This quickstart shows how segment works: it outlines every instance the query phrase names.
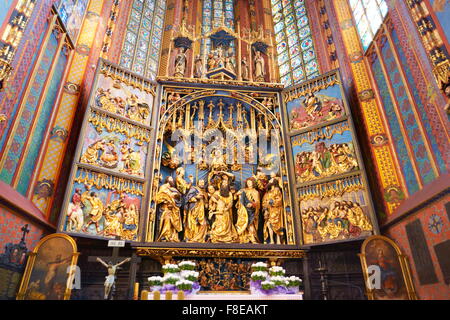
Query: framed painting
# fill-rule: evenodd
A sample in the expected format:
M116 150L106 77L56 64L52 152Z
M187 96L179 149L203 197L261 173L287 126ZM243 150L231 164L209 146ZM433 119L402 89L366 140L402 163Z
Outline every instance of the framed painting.
M69 300L70 298L75 271L78 257L77 246L74 239L67 235L63 234L52 234L42 239L30 255L16 300Z
M367 290L367 295L370 300L416 300L417 298L411 276L407 259L395 242L388 238L383 236L373 236L366 239L362 245L361 252L359 255L361 262Z

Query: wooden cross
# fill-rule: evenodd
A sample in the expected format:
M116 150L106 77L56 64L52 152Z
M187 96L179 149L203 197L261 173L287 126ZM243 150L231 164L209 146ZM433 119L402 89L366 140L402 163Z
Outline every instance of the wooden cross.
M118 246L114 246L112 251L112 256L105 256L101 257L89 256L88 258L88 262L95 262L99 263L99 259L103 260L106 264L112 263L114 265L118 264L126 259L126 257L120 257L119 255L119 251L120 247ZM116 285L114 281L114 284L109 295L111 300L115 299L114 298L115 293L116 289ZM117 276L117 274L114 275Z
M134 252L130 261L129 261L131 265L129 273L129 286L128 297L130 300L133 299L134 284L136 280L136 274L138 269L138 265L141 261L141 258L137 257L137 256ZM128 257L123 257L119 256L120 247L113 247L112 256L92 256L88 257L88 262L94 262L98 263L97 257L101 259L107 263L111 262L112 264L116 264L122 261ZM115 285L111 294L111 299L113 299L115 292Z
M22 240L21 238L21 243L25 243L25 240L26 236L30 231L31 230L27 227L30 225L27 224L25 225L21 228L21 230L23 233Z

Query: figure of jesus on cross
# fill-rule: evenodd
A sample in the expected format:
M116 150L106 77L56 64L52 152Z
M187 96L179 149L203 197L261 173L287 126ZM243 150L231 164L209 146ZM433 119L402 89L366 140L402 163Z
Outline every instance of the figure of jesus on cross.
M106 267L108 270L108 276L106 276L106 279L104 284L105 288L105 292L104 299L107 300L109 296L111 291L115 284L115 277L117 269L123 264L130 261L131 259L132 258L127 258L121 262L114 265L112 262L107 263L100 258L98 256L96 260Z

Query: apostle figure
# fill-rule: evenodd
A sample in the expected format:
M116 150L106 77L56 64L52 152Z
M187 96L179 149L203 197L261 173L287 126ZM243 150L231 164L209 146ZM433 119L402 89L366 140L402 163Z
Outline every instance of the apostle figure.
M176 57L175 62L175 71L174 76L177 77L184 77L185 75L187 60L186 54L185 53L186 49L180 48L179 53Z
M279 186L279 179L274 179L269 183L267 192L264 196L262 202L263 209L264 213L265 222L264 227L264 238L266 242L269 237L269 244L282 244L282 239L284 227L283 216L283 199L281 190ZM275 243L274 235L276 235L276 241Z
M203 60L200 55L197 55L195 59L194 68L194 77L197 78L202 78L204 73L204 69Z
M264 82L265 80L265 64L264 57L262 56L260 51L256 51L255 56L255 65L254 78L256 82Z
M216 60L213 53L211 53L208 55L207 66L209 71L210 71L216 68Z
M225 68L230 71L234 73L235 73L235 65L234 65L232 56L229 56L225 58Z
M180 241L178 233L182 231L182 222L180 214L180 210L181 202L180 203L181 196L180 192L175 187L175 183L172 177L168 176L166 179L165 183L161 186L156 195L155 200L158 207L159 221L159 235L157 241L176 242Z
M206 215L205 215L208 204L208 198L207 193L205 189L205 184L204 180L199 180L198 187L192 186L187 193L185 197L186 204L185 209L186 213L184 223L185 232L184 234L186 242L195 242L202 243L206 242L206 237L208 229L208 225Z
M210 220L214 215L215 219L212 225L211 232L211 241L214 243L229 243L236 242L237 238L237 233L235 228L233 224L232 209L233 205L233 196L230 191L228 180L224 179L220 186L220 190L219 194L215 194L214 197L216 201L216 210L210 212Z
M238 220L236 225L236 229L239 236L240 243L259 243L258 236L258 230L260 207L261 207L260 200L260 196L258 190L255 189L256 182L254 178L249 178L246 182L246 188L238 192L239 201L237 206L238 208Z
M248 64L247 57L243 57L242 61L241 62L241 77L243 81L249 81L249 74L250 76L249 68Z

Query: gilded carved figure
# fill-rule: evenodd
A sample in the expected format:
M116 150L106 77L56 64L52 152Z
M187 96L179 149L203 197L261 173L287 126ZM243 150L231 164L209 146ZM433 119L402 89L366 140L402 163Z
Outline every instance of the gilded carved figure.
M223 180L221 184L219 193L214 195L216 203L215 210L210 212L210 220L214 215L215 219L211 228L211 242L216 243L230 243L237 242L238 238L237 232L233 223L232 209L233 205L233 195L231 194L229 185L227 180Z
M180 202L182 194L176 189L175 182L172 177L167 177L166 181L158 190L155 200L158 207L159 219L159 235L157 241L180 242L179 234L183 229L182 221L180 213L180 208L181 204Z
M185 75L187 63L186 50L180 47L179 52L175 59L175 71L174 76L177 77L184 77Z
M208 227L207 216L206 211L208 207L208 196L205 188L205 184L204 180L200 180L197 187L191 187L187 193L185 198L186 206L185 217L184 221L185 231L184 237L187 242L195 242L202 243L206 242Z
M254 61L255 66L254 73L254 80L257 82L264 82L265 80L265 61L260 51L256 51L255 56L255 63Z
M271 244L282 244L282 240L284 235L284 228L283 205L283 198L281 190L279 184L279 180L276 178L272 178L267 188L267 192L264 196L262 200L262 205L264 216L265 223L264 224L264 239Z
M255 188L256 182L254 178L249 178L246 182L246 187L237 193L238 201L237 205L238 211L238 219L236 225L236 229L239 236L240 243L259 243L258 234L258 226L260 218L259 215L261 206L260 195L257 189Z

